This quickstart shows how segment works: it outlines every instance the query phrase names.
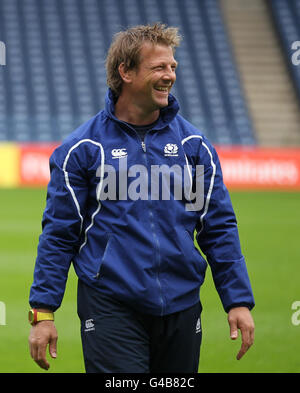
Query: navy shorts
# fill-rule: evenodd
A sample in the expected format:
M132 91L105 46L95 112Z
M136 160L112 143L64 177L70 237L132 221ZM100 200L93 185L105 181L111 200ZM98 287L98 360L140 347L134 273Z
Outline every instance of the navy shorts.
M106 295L100 293L78 280L78 314L81 321L81 335L86 373L198 373L198 368L202 335L201 322L201 313L202 309L200 301L195 305L185 310L164 316L156 316L140 313L123 303Z

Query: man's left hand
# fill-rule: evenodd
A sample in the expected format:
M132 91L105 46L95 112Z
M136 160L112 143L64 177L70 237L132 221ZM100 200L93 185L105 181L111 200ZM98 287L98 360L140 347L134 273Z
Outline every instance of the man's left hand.
M255 328L253 319L251 313L247 307L235 307L230 310L228 314L228 321L230 328L230 336L232 340L236 340L238 337L238 329L240 329L242 337L242 344L240 350L237 355L237 360L240 360L252 345L254 341L254 330Z

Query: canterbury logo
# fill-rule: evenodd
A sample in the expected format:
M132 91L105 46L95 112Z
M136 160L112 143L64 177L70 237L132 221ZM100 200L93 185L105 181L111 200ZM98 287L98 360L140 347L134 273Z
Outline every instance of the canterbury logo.
M85 321L85 327L84 331L87 332L96 330L95 329L94 321L93 319L89 319Z
M196 334L201 332L201 322L199 317L196 324Z
M176 144L168 143L167 143L164 148L164 155L167 156L178 156L178 146Z
M120 148L118 149L114 149L111 151L112 155L112 158L122 158L127 156L127 153L126 148Z

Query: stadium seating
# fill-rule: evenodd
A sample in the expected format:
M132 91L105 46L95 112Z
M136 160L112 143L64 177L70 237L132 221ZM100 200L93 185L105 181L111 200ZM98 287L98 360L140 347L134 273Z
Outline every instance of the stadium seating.
M277 30L278 30L281 40L284 52L286 56L289 69L294 80L296 89L300 99L300 66L293 63L292 59L295 49L292 45L295 41L300 41L300 0L274 0L269 3L271 8ZM297 49L300 49L299 45Z
M7 50L7 65L0 68L0 141L10 140L19 141L59 141L80 124L98 112L103 106L106 89L105 56L113 35L118 31L131 25L149 23L157 21L178 26L184 39L176 54L179 64L176 84L173 92L179 101L181 109L181 114L202 130L215 144L255 144L254 132L249 118L238 75L217 0L189 0L187 8L186 2L178 0L28 0L24 1L12 0L0 0L0 40L5 42Z

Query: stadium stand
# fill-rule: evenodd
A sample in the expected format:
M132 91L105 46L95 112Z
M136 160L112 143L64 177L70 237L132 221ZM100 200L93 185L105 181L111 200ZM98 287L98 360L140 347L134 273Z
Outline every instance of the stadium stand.
M290 67L295 72L300 70L300 65L294 67L290 57L285 58L284 47L280 42L280 38L270 5L275 3L273 1L257 0L246 1L240 0L219 0L227 32L233 49L240 78L256 135L256 141L259 146L277 147L300 146L300 119L299 102L296 91L296 83L289 71ZM293 27L287 23L287 29ZM293 1L283 2L289 4Z
M300 99L300 67L292 62L292 57L296 49L293 47L293 43L298 41L300 43L300 0L291 0L287 1L283 0L274 0L269 3L272 10L273 15L280 37L281 37L283 49L286 56L288 66L295 83L295 85Z
M7 66L0 68L0 141L58 141L62 139L80 124L98 112L104 106L104 97L106 90L105 55L114 33L130 25L151 23L157 21L172 25L178 26L184 39L176 54L179 65L174 95L178 98L182 114L205 133L214 143L225 145L252 145L256 143L254 130L248 112L235 63L217 0L188 0L188 8L185 2L178 0L45 0L41 1L35 0L0 0L0 40L5 42L7 50Z

